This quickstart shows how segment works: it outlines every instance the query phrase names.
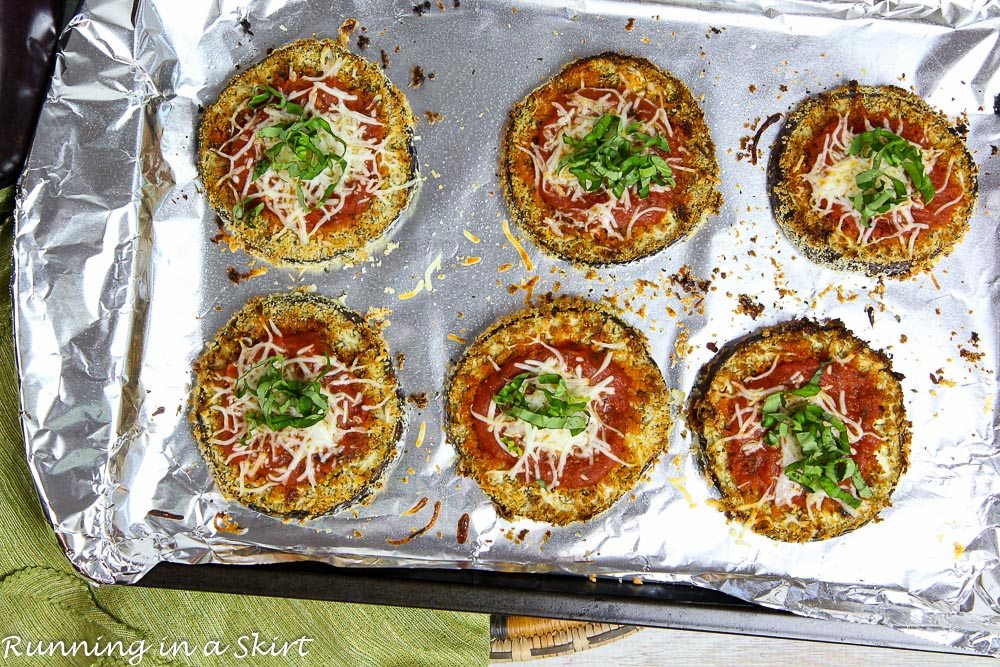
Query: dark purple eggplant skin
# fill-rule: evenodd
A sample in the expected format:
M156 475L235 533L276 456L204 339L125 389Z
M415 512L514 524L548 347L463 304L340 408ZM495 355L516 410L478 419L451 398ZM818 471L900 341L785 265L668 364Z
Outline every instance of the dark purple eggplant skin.
M32 139L39 111L46 94L53 63L53 56L57 35L57 22L61 20L67 0L0 0L0 188L8 186L16 180Z

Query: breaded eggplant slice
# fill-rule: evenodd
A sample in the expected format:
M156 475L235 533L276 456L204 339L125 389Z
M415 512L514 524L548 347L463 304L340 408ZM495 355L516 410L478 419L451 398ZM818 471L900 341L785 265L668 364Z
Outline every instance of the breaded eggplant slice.
M303 39L283 47L232 79L214 104L206 110L199 130L199 171L209 202L223 222L231 244L278 266L321 267L339 258L348 260L359 257L371 242L381 238L411 203L418 182L413 133L416 122L406 97L373 62L347 51L331 40Z
M619 264L649 256L692 234L707 218L718 213L723 199L717 188L720 181L715 148L701 108L685 84L669 72L640 57L606 53L574 61L516 105L510 113L501 144L500 180L512 217L539 246L556 257L587 265ZM588 193L562 160L574 152L563 137L585 138L605 112L624 117L629 125L638 120L648 136L661 136L670 150L654 149L670 166L674 184L651 187L646 199L640 197L635 183L616 198L607 181L597 190Z
M694 437L694 451L708 478L720 493L719 506L731 520L743 523L756 532L779 541L798 542L827 539L842 535L879 518L879 513L890 505L890 497L906 467L912 431L905 414L900 376L892 370L889 358L853 335L838 319L824 323L796 319L730 342L700 371L690 397L687 420ZM863 477L863 486L849 479L839 483L842 493L854 498L848 502L836 499L821 488L811 491L785 474L790 464L812 457L805 452L810 440L790 425L783 437L779 425L764 426L770 396L795 390L803 395L783 394L788 407L778 409L778 414L790 414L809 403L843 424L852 461ZM803 388L815 381L821 391L813 393Z
M447 434L460 455L459 472L475 479L492 500L499 515L506 518L523 517L558 525L591 519L632 489L667 447L671 424L668 387L651 356L646 337L605 307L578 298L564 298L506 316L485 330L467 349L452 371L447 390ZM568 385L567 401L588 395L586 429L574 436L571 427L550 423L544 429L506 414L495 404L495 395L525 371L530 378L520 389L527 401L537 403L546 388L560 395L556 374ZM566 451L565 461L560 464L561 452Z
M966 234L977 201L978 171L959 130L915 94L894 86L871 86L852 83L804 100L787 119L769 159L768 178L771 204L776 220L787 238L810 260L833 269L862 272L870 276L905 277L930 270L937 260L950 253ZM888 130L916 147L935 194L927 203L902 164L894 168L883 160L881 170L910 192L884 212L865 221L854 200L863 191L856 178L875 165L870 155L851 155L851 144L863 133L876 129ZM891 181L882 176L878 188L895 189ZM876 189L866 186L866 190L874 197Z
M398 384L383 337L357 313L324 296L300 293L283 293L251 298L218 332L195 363L190 418L199 447L224 495L257 511L285 518L312 518L330 513L368 497L393 457L406 420ZM273 380L321 383L327 414L319 424L278 427L263 420L265 400L279 403L286 397L268 386L268 372Z

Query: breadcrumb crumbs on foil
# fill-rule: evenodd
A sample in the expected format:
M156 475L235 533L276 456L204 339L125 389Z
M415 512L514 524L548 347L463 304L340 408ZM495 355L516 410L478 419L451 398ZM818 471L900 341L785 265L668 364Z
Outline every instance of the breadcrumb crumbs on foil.
M64 34L64 66L53 79L21 185L15 224L16 340L27 457L59 541L83 575L101 583L133 583L160 561L211 563L322 560L348 566L499 568L696 584L798 614L901 626L920 637L984 653L1000 653L998 546L1000 479L996 457L997 301L1000 173L993 169L990 145L1000 133L992 52L1000 26L1000 8L991 3L886 3L863 6L846 2L724 0L698 9L661 2L591 2L575 7L571 17L551 2L492 0L430 6L420 15L374 0L346 0L332 8L303 0L249 1L238 8L148 0L91 0ZM688 392L699 368L731 339L800 315L840 319L875 348L891 352L919 447L883 520L827 543L780 545L726 522L689 451L690 437L679 418L666 456L633 493L592 521L557 528L498 518L474 483L456 472L454 448L444 440L440 390L462 349L447 334L470 341L497 318L556 292L619 304L625 320L645 333L670 389ZM421 169L437 187L424 187L381 251L352 267L300 272L277 270L235 284L226 269L249 265L229 252L196 180L195 162L199 109L210 106L233 74L260 60L269 49L308 36L335 37L346 19L368 27L362 56L375 59L424 119L412 141ZM185 412L190 364L218 328L252 296L307 283L362 314L392 308L384 333L391 355L406 354L399 375L403 393L427 396L424 408L408 403L409 423L381 485L367 501L322 519L284 524L222 498L195 446ZM510 227L498 179L497 144L509 108L571 60L605 50L636 53L666 68L687 84L706 112L721 170L724 205L719 217L657 255L630 265L586 270L549 257ZM821 269L796 253L772 220L766 189L770 142L784 118L754 136L772 115L788 113L802 99L850 80L906 86L968 131L967 143L980 164L980 203L965 241L929 275L889 283ZM740 294L765 307L756 320L736 314ZM220 511L247 532L237 537L214 525ZM459 518L471 515L467 541L457 540ZM426 496L428 503L412 516L401 515ZM424 79L412 89L415 65ZM463 311L460 331L451 313Z

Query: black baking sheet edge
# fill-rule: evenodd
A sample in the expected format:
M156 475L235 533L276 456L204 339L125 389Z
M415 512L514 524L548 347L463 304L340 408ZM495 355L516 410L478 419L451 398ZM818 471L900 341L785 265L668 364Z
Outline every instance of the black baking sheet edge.
M339 568L321 563L305 562L257 565L186 565L161 562L136 583L140 586L305 599L517 615L748 635L939 652L968 653L962 650L935 644L883 626L813 619L764 608L715 591L682 584L633 583L614 579L591 581L583 577L553 574L541 575L465 570Z

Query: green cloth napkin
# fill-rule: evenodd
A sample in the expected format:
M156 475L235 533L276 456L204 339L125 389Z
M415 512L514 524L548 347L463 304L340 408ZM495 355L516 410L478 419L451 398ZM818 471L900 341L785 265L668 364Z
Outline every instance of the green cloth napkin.
M0 434L0 665L124 665L131 664L154 665L299 665L346 666L475 665L488 663L489 621L488 615L352 604L163 590L121 586L95 587L77 575L65 557L43 513L26 465L19 417L9 290L0 288ZM41 641L48 643L63 640L68 649L73 642L88 641L89 658L81 645L76 656L15 657L15 650L26 651L29 643ZM0 190L0 252L10 258L13 187ZM253 656L255 631L267 650L276 637L278 650L288 641L287 656ZM0 259L0 287L10 284L10 265ZM230 646L223 656L204 656L216 647ZM92 654L111 645L114 656ZM194 654L184 657L182 640ZM168 653L175 644L180 651L175 658ZM148 647L138 663L138 652L144 645ZM293 643L304 636L314 641ZM168 655L161 657L161 641Z

